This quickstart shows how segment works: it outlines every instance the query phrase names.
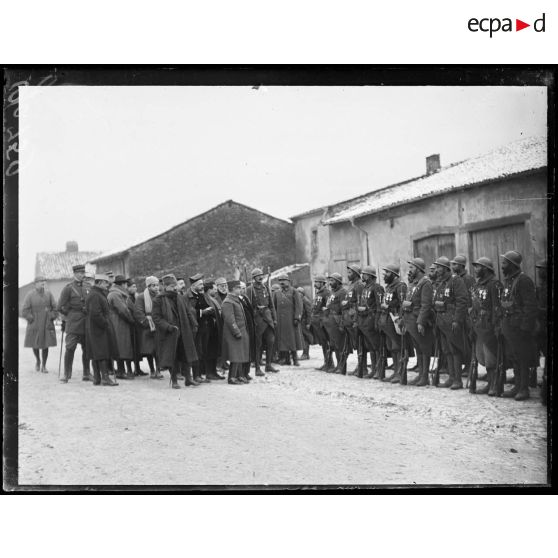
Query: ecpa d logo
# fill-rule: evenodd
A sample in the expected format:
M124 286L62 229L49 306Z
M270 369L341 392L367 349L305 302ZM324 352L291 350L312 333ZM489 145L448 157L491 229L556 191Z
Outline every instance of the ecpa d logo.
M535 20L532 25L519 19L515 18L515 29L512 22L513 18L472 18L468 20L468 30L472 32L479 32L489 33L490 39L496 32L507 32L520 31L529 27L532 27L535 32L545 32L545 13L543 13L541 17Z

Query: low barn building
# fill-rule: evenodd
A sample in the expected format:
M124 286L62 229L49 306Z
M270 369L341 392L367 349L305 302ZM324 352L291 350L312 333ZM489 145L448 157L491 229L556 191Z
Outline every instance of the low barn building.
M95 266L87 262L101 254L100 252L84 251L79 251L78 243L74 241L67 241L65 252L41 252L36 254L35 271L35 276L43 275L47 280L47 287L52 293L57 301L64 286L68 283L73 280L73 266L85 263L86 271L95 272ZM34 281L20 287L18 292L19 314L20 316L25 297L34 287Z
M105 253L91 260L100 271L112 270L115 275L120 274L140 280L149 275L161 276L172 273L186 278L200 272L213 277L231 277L238 267L243 277L245 265L249 274L253 267L259 267L275 269L294 262L295 244L293 224L285 220L274 217L232 200L229 200L152 238L128 248Z
M439 256L452 257L459 253L467 256L468 264L481 256L490 257L499 268L499 254L512 249L519 251L524 257L524 269L530 276L534 275L536 261L547 256L547 150L545 138L527 138L480 156L441 168L439 154L427 157L427 172L423 176L379 189L347 201L292 217L296 236L296 261L308 261L314 274L337 271L345 276L347 264L382 266L391 263L400 263L404 275L408 267L406 263L411 256L420 257L429 265Z

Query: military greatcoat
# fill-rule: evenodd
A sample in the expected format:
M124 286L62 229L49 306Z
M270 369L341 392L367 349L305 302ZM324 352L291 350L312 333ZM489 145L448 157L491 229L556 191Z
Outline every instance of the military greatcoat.
M300 294L297 290L290 286L283 288L273 294L273 299L277 315L277 327L276 334L278 351L293 351L302 349L302 339L300 325L302 314L302 300ZM294 323L295 318L299 323L297 327Z
M22 316L28 321L24 342L24 347L36 349L47 349L45 348L56 346L56 335L54 321L57 317L56 304L53 294L47 290L39 291L35 289L26 295L23 305L22 312Z

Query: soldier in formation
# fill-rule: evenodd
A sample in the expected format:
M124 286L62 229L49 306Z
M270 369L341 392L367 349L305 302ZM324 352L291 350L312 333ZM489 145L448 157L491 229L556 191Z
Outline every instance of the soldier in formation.
M349 374L361 377L367 374L366 363L366 353L358 327L357 320L357 309L359 297L364 287L361 277L361 270L358 265L352 264L347 266L347 270L348 284L346 288L346 294L342 303L342 313L343 323L346 333L346 342L342 357L346 363L349 353L357 351L357 367Z

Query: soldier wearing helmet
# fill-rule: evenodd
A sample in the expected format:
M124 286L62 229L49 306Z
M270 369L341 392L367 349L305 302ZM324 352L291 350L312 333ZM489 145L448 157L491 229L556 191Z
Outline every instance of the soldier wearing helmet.
M416 257L407 262L410 266L408 273L409 285L405 299L402 303L402 314L405 325L405 329L410 335L417 357L418 376L407 383L410 385L425 386L429 384L428 376L434 340L433 331L433 289L432 284L425 275L426 267L423 258Z
M381 339L378 325L379 307L384 294L384 288L377 283L377 274L373 267L369 266L365 266L362 271L362 278L364 283L364 287L361 292L358 300L357 313L357 322L359 330L363 338L366 350L370 351L371 369L370 373L365 376L367 378L379 379L380 368L379 364L380 358Z
M347 276L349 281L346 288L347 294L345 298L342 302L342 308L343 324L347 334L347 339L351 342L346 344L343 357L346 361L349 352L357 349L358 359L357 367L348 374L355 375L362 378L367 372L366 367L366 354L362 349L362 343L360 344L361 350L359 350L359 339L360 335L357 323L357 311L358 299L364 287L361 277L361 268L355 264L351 264L347 266Z
M324 359L322 366L316 369L322 371L328 371L328 369L335 369L331 355L331 351L328 338L327 333L324 327L326 304L331 293L327 286L327 278L323 275L319 275L314 278L314 298L312 303L310 323L312 332L315 340L321 346Z
M406 298L407 286L400 279L400 269L398 265L393 264L389 264L382 268L384 272L385 293L380 305L380 313L378 322L380 330L385 333L387 350L390 351L393 359L393 367L394 371L392 375L381 380L393 383L399 383L401 379L399 372L399 355L401 347L402 337L396 330L395 325L399 328L399 320L402 301Z
M273 348L275 340L275 328L277 324L277 318L271 295L268 288L263 282L264 274L261 268L254 268L251 274L253 280L251 285L246 290L246 297L250 302L254 310L255 334L255 376L261 376L265 375L261 368L262 351L265 346L266 359L265 372L279 372L272 364Z
M480 257L473 264L476 281L471 290L472 309L470 315L476 340L473 348L478 362L486 368L487 374L487 385L476 389L476 394L487 394L491 396L496 396L496 382L497 348L498 342L495 329L499 327L501 317L500 306L500 297L502 290L502 285L499 280L495 278L493 261L486 257Z
M346 291L343 287L343 281L342 276L338 273L332 273L328 278L331 293L327 301L326 306L324 325L327 332L331 349L335 354L337 361L336 367L332 369L328 368L327 372L346 374L346 362L343 358L344 347L347 342L345 329L342 320L342 301L345 299Z
M547 401L547 370L546 366L548 342L547 319L548 304L547 303L548 286L547 279L547 260L536 263L536 271L538 279L536 288L537 304L537 315L536 338L538 352L542 354L545 358L545 362L543 370L543 377L541 391L541 403L546 405Z
M537 305L535 287L533 281L521 270L522 256L516 251L511 250L501 256L502 260L501 267L504 277L501 303L503 314L502 331L514 365L514 388L503 393L504 397L514 397L518 402L530 398L529 387L529 368L533 363L533 358L536 352L535 341L533 336L537 314Z
M464 358L468 349L465 333L465 321L467 313L467 292L464 281L457 275L452 275L448 258L441 256L435 262L437 269L437 276L439 283L435 291L433 301L436 314L436 326L439 330L441 343L440 352L446 358L449 376L446 382L438 387L449 387L454 390L463 388L461 375Z
M455 256L450 262L450 266L453 274L458 275L464 282L467 293L467 306L468 312L465 319L466 349L464 356L464 364L470 362L473 346L475 342L473 338L473 332L470 314L472 307L471 289L472 289L475 283L475 279L467 272L466 268L467 260L466 256L460 254Z

